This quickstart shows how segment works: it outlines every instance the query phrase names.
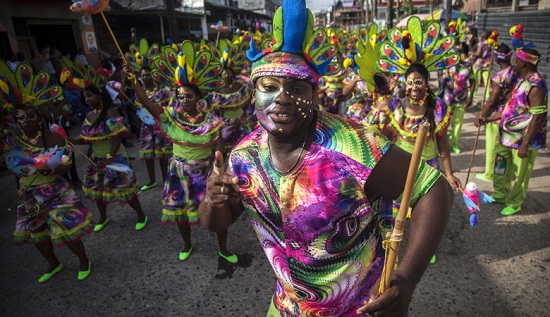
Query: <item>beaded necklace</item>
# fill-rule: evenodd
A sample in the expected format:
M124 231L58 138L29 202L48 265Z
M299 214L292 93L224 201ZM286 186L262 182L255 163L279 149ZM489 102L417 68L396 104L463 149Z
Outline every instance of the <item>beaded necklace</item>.
M42 137L42 133L40 130L36 133L38 134L33 138L28 137L23 131L21 136L23 140L24 141L32 145L36 145L40 137Z
M203 115L202 111L199 110L197 115L196 116L192 116L185 111L183 111L183 115L185 116L187 121L193 123L197 122L199 118Z
M382 101L391 97L391 95L383 95L385 96L378 97L375 102L376 103L378 103Z
M409 97L409 104L412 105L418 105L422 107L423 106L426 104L427 95L425 95L423 99L418 101Z

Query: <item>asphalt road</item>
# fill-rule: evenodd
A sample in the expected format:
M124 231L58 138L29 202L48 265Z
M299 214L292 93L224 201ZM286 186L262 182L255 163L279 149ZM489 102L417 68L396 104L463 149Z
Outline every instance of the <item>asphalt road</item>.
M183 243L175 226L160 226L162 186L143 193L138 197L150 221L144 231L134 231L136 215L129 206L114 204L107 207L111 223L101 233L92 233L83 240L92 263L92 272L87 280L77 281L78 261L65 247L55 249L65 268L46 284L37 284L37 278L47 269L47 264L33 246L15 247L12 236L16 216L6 210L17 196L13 175L5 172L0 174L0 310L1 316L265 316L275 285L274 275L247 220L241 218L229 230L229 247L240 256L239 264L231 265L218 257L216 236L201 227L195 227L192 232L194 252L186 262L180 262L177 255ZM455 193L455 203L445 236L437 253L439 261L429 267L414 294L411 306L412 316L550 316L550 182L550 156L547 150L539 152L526 201L521 213L506 218L500 215L501 205L482 205L480 215L480 226L471 228L468 222L469 214L459 193ZM460 145L463 152L452 156L455 174L465 183L477 129L472 124L476 111L468 110ZM482 171L485 157L483 130L470 177L485 193L492 194L492 184L476 180L473 175ZM140 185L147 181L144 162L135 159L133 163ZM99 217L96 206L89 201L84 201L95 217ZM81 176L86 166L85 160L77 156ZM131 156L138 157L137 146L128 149ZM157 166L157 181L160 174Z

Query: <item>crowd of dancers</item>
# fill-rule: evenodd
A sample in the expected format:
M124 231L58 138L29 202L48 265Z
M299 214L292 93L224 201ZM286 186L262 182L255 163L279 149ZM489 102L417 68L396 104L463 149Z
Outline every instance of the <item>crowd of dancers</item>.
M135 230L143 230L151 219L143 212L138 193L158 186L154 162L159 161L164 188L162 197L154 198L163 203L160 222L176 224L184 243L177 257L184 262L192 255L191 226L199 224L198 207L205 195L209 174L218 173L213 164L214 153L219 150L226 159L237 144L258 127L257 108L262 106L278 86L265 80L259 83L249 77L253 58L279 44L269 34L241 32L230 39L222 39L215 43L185 41L177 45L149 44L144 38L139 45L132 44L115 69L105 66L98 70L78 59L60 58L63 70L60 78L25 62L15 64L0 60L0 75L3 154L6 166L18 177L19 196L14 204L17 217L13 239L19 244L33 243L50 265L37 282L47 282L64 267L55 254L53 245L65 245L79 258L78 280L89 277L92 266L81 239L91 231L100 232L109 224L108 205L116 201L128 204L136 213ZM420 124L429 123L430 127L422 158L427 164L442 171L453 188L462 189L464 184L453 174L452 153L460 153L460 141L465 109L471 107L478 89L485 89L486 97L474 125L485 126L486 160L484 172L476 177L494 184L494 201L504 204L502 215L513 215L521 210L538 150L546 146L547 85L536 68L541 56L534 48L500 43L484 31L479 43L465 21L454 21L445 39L451 39L451 45L426 43L437 38L443 31L437 22L423 27L420 20L412 18L406 30L379 30L375 24L352 31L337 29L319 29L332 45L334 58L327 63L327 72L315 83L314 111L342 117L355 125L378 129L388 139L406 152L412 153ZM120 109L121 104L131 105L140 118L139 157L145 163L148 181L139 187L124 144L129 132L129 120ZM58 117L59 109L69 110L74 95L90 109L83 120L79 137L70 137ZM87 153L81 153L88 166L81 182L83 195L96 203L98 215L94 218L70 185L78 183L73 152L89 144ZM376 207L389 231L393 212L399 208L399 201L381 197ZM227 248L227 229L217 230L219 255L231 263L238 263L238 256ZM304 66L284 57L269 61L270 69L280 67L301 72ZM289 163L271 165L288 167L277 172L284 175L294 170L302 158L301 151L297 159L288 156ZM305 119L310 102L297 98L294 105ZM318 51L313 44L309 56L313 59L328 53ZM429 86L432 74L437 74L439 87Z

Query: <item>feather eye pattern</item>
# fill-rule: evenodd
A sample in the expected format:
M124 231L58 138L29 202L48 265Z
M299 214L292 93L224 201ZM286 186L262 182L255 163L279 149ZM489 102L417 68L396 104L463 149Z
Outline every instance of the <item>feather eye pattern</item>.
M328 43L328 37L326 33L323 29L319 28L313 32L311 37L305 42L303 52L306 61L310 63L316 70L320 75L324 75L336 52L336 45Z
M58 85L49 85L50 75L45 71L41 71L35 74L31 64L24 62L18 65L14 73L9 68L0 76L0 104L3 108L7 108L11 109L21 103L31 104L29 105L37 106L56 98L60 97L62 93L62 88ZM0 69L5 71L7 63L0 59Z

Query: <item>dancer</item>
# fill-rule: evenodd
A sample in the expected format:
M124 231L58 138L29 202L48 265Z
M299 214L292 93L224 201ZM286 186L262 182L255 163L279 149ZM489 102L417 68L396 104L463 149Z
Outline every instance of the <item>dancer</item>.
M217 90L209 92L207 96L207 102L213 104L216 112L224 121L221 131L221 135L225 146L225 153L229 153L232 147L236 145L244 136L250 132L247 125L247 119L245 115L245 110L250 108L250 103L252 96L253 86L247 78L240 76L235 76L235 73L239 74L242 68L248 66L244 47L241 42L240 44L234 44L225 38L218 43L217 52L221 64L223 68L221 76L224 81L225 85Z
M449 107L452 112L451 121L451 130L449 134L450 148L453 153L459 153L462 151L458 148L461 133L465 110L471 106L475 92L475 76L473 72L470 60L468 58L469 48L466 43L458 43L459 51L461 55L461 59L458 64L446 70L442 85L442 98Z
M540 53L533 49L523 49L518 51L511 64L522 80L514 88L509 99L502 112L502 116L499 124L500 142L497 148L493 181L495 193L492 197L498 202L507 205L500 213L507 216L521 211L523 202L526 196L533 167L539 150L546 147L548 89L546 82L538 71L537 66L540 60ZM515 173L515 181L513 186L510 184Z
M97 88L92 85L85 89L86 102L93 110L87 114L79 140L72 140L74 144L92 144L92 160L95 164L89 165L84 178L83 189L85 196L96 202L100 215L99 220L93 230L97 232L103 230L110 220L107 216L107 205L117 200L123 203L128 203L137 214L137 222L134 230L141 230L147 225L148 217L143 213L140 202L136 194L136 182L135 175L130 166L129 159L125 148L122 144L122 140L128 133L124 120L113 106L111 97L105 88ZM114 164L123 168L123 172L108 166Z
M225 230L245 210L277 277L277 287L267 316L302 316L306 315L347 316L385 311L394 315L402 314L407 308L413 292L441 237L452 203L450 187L439 176L439 172L423 163L419 177L424 181L417 183L410 242L393 277L392 288L378 298L373 297L382 270L383 252L378 214L373 211L371 204L378 196L396 198L401 194L410 155L394 146L377 132L323 111L313 101L318 85L318 76L323 74L332 56L333 47L327 44L324 30L311 30L313 16L305 7L305 1L285 0L273 19L293 28L274 25L275 38L283 41L271 51L249 51L248 56L254 61L251 78L255 84L255 103L260 127L242 140L230 155L229 170L223 172L223 154L216 153L215 165L222 171L209 177L206 194L199 207L200 222L212 231ZM321 56L314 64L309 56Z
M494 57L501 70L492 77L490 97L482 107L479 117L474 122L475 126L485 125L486 136L485 140L486 148L485 168L484 173L476 174L476 178L489 182L493 182L493 177L496 149L499 142L499 127L498 123L503 109L510 96L511 91L520 80L519 76L514 70L510 63L512 53L510 48L506 44L501 43L494 53Z
M168 161L172 154L172 145L162 134L156 125L152 125L147 122L142 122L140 134L140 145L139 156L141 160L145 161L149 182L139 188L142 192L153 188L158 185L156 179L154 161L155 159L159 161L163 182L166 178L167 174ZM148 98L155 104L162 107L169 100L170 92L168 88L160 89L151 77L151 69L148 67L142 67L139 72L140 81ZM136 106L142 106L140 101L136 100Z
M483 31L481 35L481 42L477 43L476 50L470 53L473 57L476 82L475 86L474 91L477 95L478 87L481 86L485 86L488 82L488 71L491 66L491 51L492 49L488 42L489 35L487 31ZM482 83L482 85L479 84Z
M175 93L171 98L168 107L161 107L148 98L145 92L135 79L132 69L125 64L124 70L132 81L137 97L148 110L160 120L160 125L164 134L173 144L173 155L170 160L167 177L164 185L163 206L161 223L176 223L185 244L179 254L179 260L184 261L189 258L193 250L190 226L198 224L197 207L205 192L207 175L211 172L211 158L214 149L223 151L223 143L220 137L220 130L223 124L221 120L212 110L205 109L199 110L198 104L201 97L201 89L213 89L220 88L224 82L217 76L221 71L221 66L212 57L209 51L202 51L196 52L192 41L183 41L177 69L169 69L170 74L163 73L164 80L171 80L175 88ZM237 263L238 256L227 249L227 230L219 230L217 234L219 249L219 255L231 263ZM186 73L187 67L202 67ZM160 57L157 61L167 65L171 65ZM196 65L194 61L200 61L205 64ZM163 50L174 52L170 47Z
M45 283L62 270L63 265L56 256L53 245L66 245L72 253L78 257L80 265L77 279L82 280L88 277L91 271L91 264L87 256L82 239L92 228L91 215L69 184L62 175L68 171L70 164L71 148L60 135L50 132L46 127L46 123L41 120L42 116L36 107L60 96L63 90L57 85L47 85L39 88L37 78L45 79L44 82L49 83L49 74L45 71L41 71L35 75L31 65L27 63L19 63L15 73L5 73L1 77L2 88L6 88L0 98L1 111L0 122L1 134L9 127L8 133L1 139L8 150L6 157L12 151L18 152L11 158L17 158L18 162L12 162L9 166L14 173L20 177L16 211L16 222L13 240L19 245L32 243L47 261L49 266L46 272L40 276L37 283ZM27 91L18 85L23 82L18 76L24 72L31 85ZM9 126L6 121L7 113L15 113L15 125ZM0 69L6 71L7 65L0 59ZM57 159L55 163L53 158L54 154ZM11 110L10 105L17 107Z

